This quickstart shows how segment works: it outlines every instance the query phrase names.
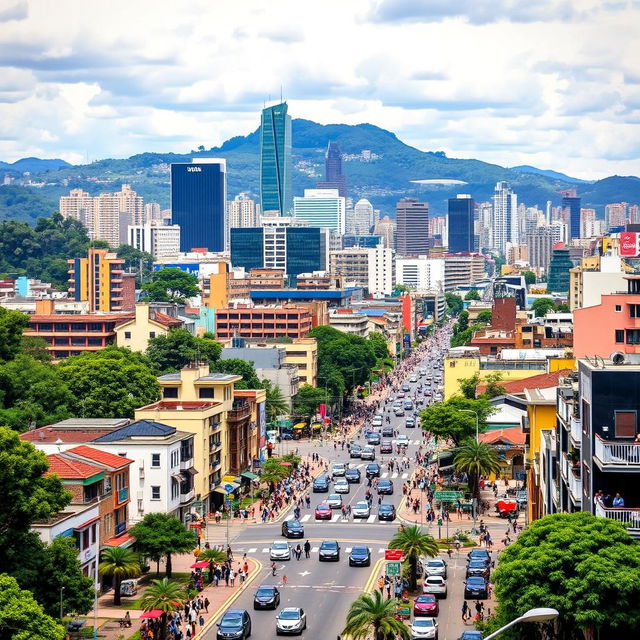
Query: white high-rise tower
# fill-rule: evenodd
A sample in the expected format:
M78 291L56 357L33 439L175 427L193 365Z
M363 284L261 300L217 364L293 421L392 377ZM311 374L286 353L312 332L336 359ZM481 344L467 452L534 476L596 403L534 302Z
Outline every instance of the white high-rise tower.
M512 191L507 182L501 181L496 184L493 200L494 204L493 231L493 247L505 253L507 243L519 244L519 221L517 203L517 195Z

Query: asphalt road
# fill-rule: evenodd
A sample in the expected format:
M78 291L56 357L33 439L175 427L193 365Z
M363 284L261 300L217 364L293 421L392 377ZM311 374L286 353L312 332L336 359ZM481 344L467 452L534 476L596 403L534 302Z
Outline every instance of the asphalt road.
M252 619L252 639L261 640L275 637L275 619L278 609L285 606L301 606L307 614L307 629L302 636L311 639L333 639L341 633L350 604L363 590L376 570L376 579L382 566L376 568L376 562L384 557L384 551L400 523L380 521L377 517L377 492L372 488L374 499L370 517L366 519L343 519L339 509L333 510L332 521L316 521L314 515L315 506L326 499L333 490L332 484L328 493L311 493L311 508L302 508L300 518L305 530L303 540L289 539L292 548L308 539L312 546L311 558L298 561L292 556L292 560L277 562L277 577L271 575L269 549L272 542L285 540L281 535L281 522L240 528L231 536L235 559L241 558L243 553L256 557L263 563L264 569L247 590L233 603L232 607L248 609ZM449 560L448 597L440 601L441 608L438 618L440 640L456 640L465 627L461 620L461 612L466 555L461 553ZM385 416L390 415L392 425L409 438L410 442L407 453L411 466L399 472L389 472L386 465L390 455L380 456L378 449L375 457L382 467L382 478L393 480L395 494L383 496L383 501L398 506L402 498L402 482L410 478L415 465L414 456L421 442L422 431L418 428L406 429L404 423L406 417L394 417L390 402ZM333 443L326 443L322 446L301 441L282 442L283 451L297 449L303 454L314 451L333 462L348 462L361 470L363 480L358 484L350 484L350 494L343 494L344 505L364 501L367 487L364 468L368 462L350 458L346 449L334 449ZM276 611L253 611L253 597L259 585L282 584L282 575L287 575L287 586L281 586L281 605ZM349 568L348 555L354 544L367 544L372 550L372 568ZM340 562L319 562L317 549L323 540L337 540L341 546ZM426 360L421 364L433 375L433 362ZM406 397L413 397L415 382ZM207 635L207 640L214 637L215 629ZM456 530L455 522L451 525L451 533ZM291 511L285 518L293 518ZM418 378L424 384L426 378Z

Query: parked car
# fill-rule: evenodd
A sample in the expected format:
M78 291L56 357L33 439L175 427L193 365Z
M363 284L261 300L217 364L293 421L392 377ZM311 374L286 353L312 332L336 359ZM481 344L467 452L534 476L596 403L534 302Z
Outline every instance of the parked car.
M218 640L243 640L251 635L251 619L247 611L243 609L229 609L224 614L218 624L218 628L216 636Z
M471 576L466 579L464 589L464 598L484 599L488 599L488 589L487 582L483 577L477 576Z
M351 469L351 468L346 471L345 475L345 479L350 483L359 483L361 479L361 474L360 470L356 469Z
M299 607L286 607L281 610L276 618L276 635L287 634L301 634L305 630L307 625L306 620L306 615L303 609Z
M395 520L396 516L396 509L393 504L381 503L378 508L378 516L379 520L387 521L391 521Z
M319 551L319 561L327 560L338 561L340 560L340 544L336 541L323 541L320 546Z
M410 631L411 640L419 640L423 639L434 640L438 640L438 622L433 618L415 618L411 624Z
M366 546L360 546L354 546L349 556L349 566L370 566L371 562L371 550Z
M287 538L300 538L304 537L304 527L299 521L294 519L295 520L284 521L281 528L283 536Z
M432 594L439 598L446 599L447 595L447 587L445 579L440 576L426 576L423 582L423 593L428 594Z
M417 597L414 602L413 611L414 616L437 616L439 613L439 604L434 594L424 594Z
M313 493L322 492L329 492L329 481L328 477L323 475L324 476L320 476L313 481Z
M280 594L278 588L273 585L263 585L258 588L254 596L254 601L253 606L254 610L263 609L275 609L280 603Z

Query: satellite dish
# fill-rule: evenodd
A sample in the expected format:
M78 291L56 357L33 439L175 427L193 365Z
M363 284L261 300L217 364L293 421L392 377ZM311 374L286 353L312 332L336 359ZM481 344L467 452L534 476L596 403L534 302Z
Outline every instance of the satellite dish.
M624 353L619 351L615 351L617 352L613 352L610 356L610 359L614 365L620 365L624 364L626 359Z

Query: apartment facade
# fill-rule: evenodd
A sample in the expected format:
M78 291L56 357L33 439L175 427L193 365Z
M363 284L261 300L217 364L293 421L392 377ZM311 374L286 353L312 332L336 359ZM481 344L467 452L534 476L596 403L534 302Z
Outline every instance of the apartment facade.
M155 222L149 222L149 223L137 225L129 225L127 228L127 243L131 246L141 251L148 253L155 259L177 256L180 252L180 229L179 225L165 225Z
M396 204L396 219L397 223L396 234L396 247L398 255L405 256L425 255L433 245L429 232L429 205L425 202L421 202L415 198L403 198Z
M312 314L308 309L298 306L287 306L283 307L246 307L216 309L215 318L216 334L219 339L229 339L235 337L242 337L248 339L258 339L287 337L295 339L305 337L312 327Z
M354 247L355 248L337 250L330 253L330 269L331 273L339 274L344 279L345 283L365 288L372 295L391 295L395 285L395 268L394 251L381 245L374 248Z

